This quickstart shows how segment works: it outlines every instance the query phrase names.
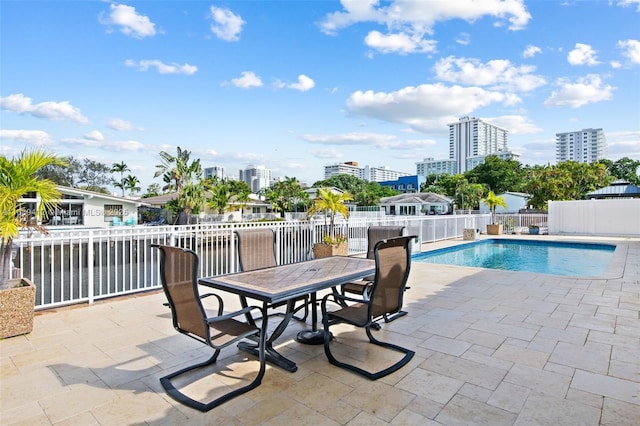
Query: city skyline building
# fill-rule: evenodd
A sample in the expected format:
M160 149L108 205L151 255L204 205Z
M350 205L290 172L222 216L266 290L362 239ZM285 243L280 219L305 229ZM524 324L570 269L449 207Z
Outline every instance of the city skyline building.
M456 174L463 173L483 163L487 156L495 155L504 160L516 159L520 156L508 150L508 131L476 117L466 116L460 118L458 122L449 123L449 159L436 159L429 157L420 162L416 162L416 174L426 176L433 174Z
M271 170L262 165L249 165L244 169L239 171L239 180L246 182L254 193L258 193L262 189L268 188L270 186L272 179L271 174Z
M591 163L605 158L606 152L606 138L602 128L595 129L590 128L579 131L556 133L556 162L561 162L570 160L582 163Z
M470 169L469 165L474 164L478 161L489 155L497 155L507 151L507 147L508 131L507 130L484 121L476 117L465 116L460 118L458 122L449 123L449 158L456 160L456 173L463 173ZM475 158L470 164L468 160Z
M385 166L374 167L367 165L363 167L359 167L358 162L354 161L350 161L348 162L338 163L324 166L324 180L328 179L335 175L342 174L351 175L370 182L377 182L395 180L404 176L410 176L411 174L407 172L394 171Z
M221 180L225 177L224 171L224 167L218 165L210 167L204 168L204 176L205 178L216 177Z

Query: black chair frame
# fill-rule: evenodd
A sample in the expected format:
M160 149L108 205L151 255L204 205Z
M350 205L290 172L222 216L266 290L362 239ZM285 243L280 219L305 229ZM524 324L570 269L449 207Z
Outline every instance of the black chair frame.
M376 263L375 277L370 292L370 298L360 298L352 297L333 292L324 296L321 302L322 317L324 329L324 348L326 356L331 364L357 373L371 380L375 380L393 373L408 363L415 354L415 352L397 345L376 339L370 331L376 326L375 320L381 316L374 314L374 305L379 302L377 296L379 291L385 291L380 286L383 279L380 275L389 271L381 271L380 252L391 247L403 247L406 254L404 261L406 266L403 272L398 286L397 303L384 314L391 314L401 311L403 295L410 270L410 254L409 245L414 236L403 236L380 241L375 246L374 256ZM388 367L376 372L371 372L355 365L340 361L331 353L331 343L333 335L330 331L330 327L340 323L345 323L364 328L370 343L406 354L400 360ZM339 305L340 309L333 311L328 311L327 306L329 302Z
M161 385L172 398L185 405L200 411L206 412L235 397L245 393L257 387L261 382L266 370L265 342L266 338L266 322L259 328L254 325L243 324L233 318L238 317L245 317L253 311L257 310L263 313L263 309L257 306L247 306L240 310L224 314L224 303L222 298L215 293L199 294L197 278L199 261L198 256L194 251L171 246L151 245L160 250L160 279L172 313L173 326L178 332L196 340L212 348L215 353L207 360L184 368L160 378ZM256 342L259 364L259 369L255 377L249 384L230 391L208 402L204 402L193 399L181 391L172 383L172 379L192 371L215 364L222 349L242 340L247 339ZM165 272L167 267L167 254L168 250L179 250L184 254L192 257L191 283L193 300L191 302L197 311L194 315L200 317L203 323L199 333L181 326L180 315L176 308L176 303L171 293ZM214 342L220 335L211 336L211 327L215 327L220 326L221 330L240 326L242 331L219 344ZM208 297L214 297L217 301L217 315L209 317L202 304L202 300Z

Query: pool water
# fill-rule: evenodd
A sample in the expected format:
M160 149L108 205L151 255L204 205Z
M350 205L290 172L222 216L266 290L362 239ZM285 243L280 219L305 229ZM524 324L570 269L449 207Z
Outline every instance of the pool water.
M417 262L454 265L529 272L565 276L598 276L604 273L615 250L615 245L542 241L514 240L506 240L492 239L441 249L419 254L413 256L412 260Z

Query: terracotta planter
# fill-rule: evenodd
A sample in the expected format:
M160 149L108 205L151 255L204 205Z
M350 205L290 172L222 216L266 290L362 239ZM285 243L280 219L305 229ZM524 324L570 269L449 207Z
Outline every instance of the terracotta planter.
M21 285L0 291L0 338L4 338L11 337L32 332L33 327L36 287L29 279L22 278L13 280L16 284L22 283Z
M336 244L316 243L313 248L314 258L322 258L334 256L348 256L348 245L347 241L342 243Z
M503 225L501 224L487 224L486 226L488 235L498 235L502 234L503 230Z

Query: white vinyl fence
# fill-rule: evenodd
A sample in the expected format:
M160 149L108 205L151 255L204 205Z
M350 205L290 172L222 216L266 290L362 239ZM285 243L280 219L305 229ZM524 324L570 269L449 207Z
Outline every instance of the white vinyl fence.
M29 278L36 286L36 310L76 303L93 303L94 300L161 288L158 276L159 258L158 251L152 248L152 244L168 244L192 249L198 253L200 260L200 276L213 276L237 271L237 257L233 235L235 229L251 227L268 227L276 231L278 263L284 264L311 259L313 243L321 241L327 229L324 220L310 221L224 223L172 226L123 226L103 228L76 228L64 230L52 230L46 235L22 236L14 240L16 251L14 275ZM367 249L367 228L372 225L405 225L408 235L417 235L419 243L412 246L419 251L422 243L462 237L464 228L484 229L490 215L448 215L444 216L391 216L375 218L363 217L337 221L338 232L348 236L350 256L365 253Z

